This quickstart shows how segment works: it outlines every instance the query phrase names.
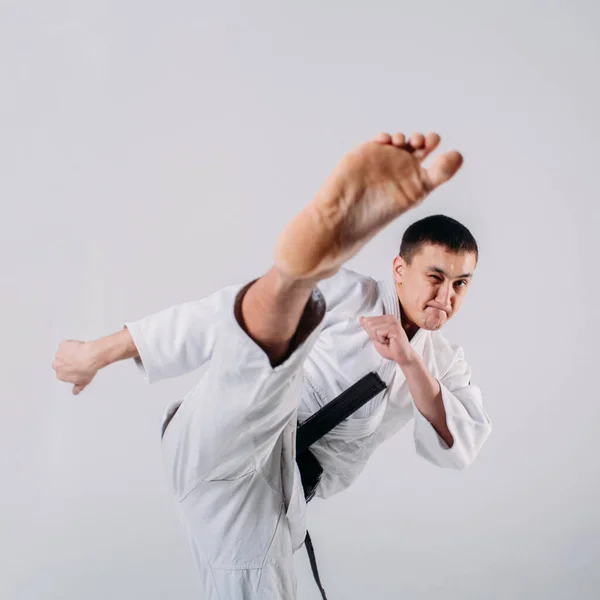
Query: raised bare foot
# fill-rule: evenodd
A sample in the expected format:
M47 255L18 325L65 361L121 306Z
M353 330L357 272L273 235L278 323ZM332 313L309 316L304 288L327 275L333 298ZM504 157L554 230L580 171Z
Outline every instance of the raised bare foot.
M289 224L279 236L275 249L275 267L284 274L294 279L318 280L331 276L385 226L406 211L422 202L430 192L454 176L462 164L462 157L456 150L440 155L427 170L421 164L439 144L440 136L434 133L426 135L414 134L408 138L398 133L392 136L383 134L351 151L343 158L314 198Z

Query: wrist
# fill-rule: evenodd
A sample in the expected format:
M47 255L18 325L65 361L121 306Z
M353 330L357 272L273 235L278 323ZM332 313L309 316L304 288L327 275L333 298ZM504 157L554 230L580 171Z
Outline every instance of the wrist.
M117 333L89 342L89 359L94 368L98 370L118 361L138 356L138 352L132 337L128 329L123 329Z
M110 364L109 355L109 348L105 341L105 337L97 340L91 341L86 343L88 352L88 359L91 367L96 371Z
M396 359L397 364L402 368L407 368L412 366L417 363L419 359L419 355L418 355L411 346L408 351L404 353Z

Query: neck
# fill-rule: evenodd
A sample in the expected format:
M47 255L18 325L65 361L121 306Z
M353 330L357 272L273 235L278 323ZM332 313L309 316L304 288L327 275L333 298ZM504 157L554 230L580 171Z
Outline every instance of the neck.
M413 338L420 328L420 327L413 323L407 316L399 299L399 303L401 315L401 322L402 326L406 333L409 341Z

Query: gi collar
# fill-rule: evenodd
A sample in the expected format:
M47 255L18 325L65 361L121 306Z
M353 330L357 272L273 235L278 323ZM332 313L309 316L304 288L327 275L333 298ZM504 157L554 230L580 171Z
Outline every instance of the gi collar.
M377 283L385 309L385 314L393 315L401 322L401 316L400 305L396 289L395 282L392 277L387 279L378 281ZM410 341L410 345L416 349L426 337L427 331L422 328L418 330Z

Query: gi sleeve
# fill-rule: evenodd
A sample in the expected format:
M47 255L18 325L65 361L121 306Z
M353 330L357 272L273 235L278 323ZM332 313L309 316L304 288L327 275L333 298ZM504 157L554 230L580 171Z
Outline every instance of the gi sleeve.
M124 328L128 329L140 355L134 359L146 382L151 384L164 379L183 375L200 367L210 358L215 343L218 324L223 311L229 310L233 311L233 303L237 292L243 285L233 285L224 288L200 300L183 303L163 310L136 321L125 323Z
M322 331L352 319L356 319L371 301L369 297L374 294L373 289L376 285L376 281L371 278L342 267L332 276L318 282L318 287L326 300L326 312L323 322Z
M414 405L414 441L417 454L439 467L460 470L466 468L472 463L491 432L491 422L482 405L482 396L480 388L471 384L471 370L464 358L464 351L460 348L449 370L444 376L437 380L440 384L442 399L446 414L448 427L455 441L450 449L431 424Z

